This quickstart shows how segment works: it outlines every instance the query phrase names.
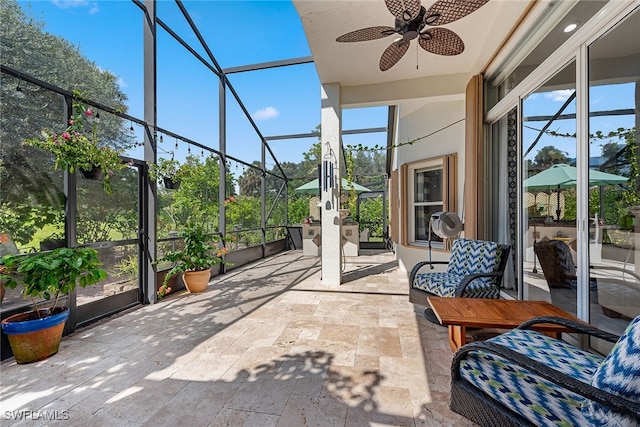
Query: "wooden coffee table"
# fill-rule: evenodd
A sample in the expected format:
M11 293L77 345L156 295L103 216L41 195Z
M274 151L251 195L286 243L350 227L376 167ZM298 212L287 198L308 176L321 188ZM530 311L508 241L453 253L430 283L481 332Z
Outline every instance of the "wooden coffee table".
M571 314L545 301L500 300L496 299L428 297L428 301L436 316L442 325L448 326L450 347L454 351L466 343L466 328L488 328L511 329L532 318L543 316L557 316L585 323ZM532 328L560 340L561 333L568 330L563 326L551 324L540 324Z

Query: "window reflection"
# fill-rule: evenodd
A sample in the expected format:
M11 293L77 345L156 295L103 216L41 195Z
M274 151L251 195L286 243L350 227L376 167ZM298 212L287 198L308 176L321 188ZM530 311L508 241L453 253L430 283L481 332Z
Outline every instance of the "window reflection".
M589 86L590 182L599 171L623 176L629 180L622 185L591 187L589 197L590 235L589 254L592 289L590 293L590 322L599 327L620 334L630 319L640 314L640 258L638 249L640 226L640 204L638 156L638 130L640 98L640 80L637 74L637 68L640 63L640 45L630 42L640 25L640 13L636 12L589 47ZM606 353L606 344L594 343Z
M577 152L575 111L576 113L575 60L523 100L522 138L523 156L522 162L523 178L523 240L524 254L523 277L525 299L546 300L572 314L576 315L576 265L577 235L576 222L578 197L576 191L576 162Z

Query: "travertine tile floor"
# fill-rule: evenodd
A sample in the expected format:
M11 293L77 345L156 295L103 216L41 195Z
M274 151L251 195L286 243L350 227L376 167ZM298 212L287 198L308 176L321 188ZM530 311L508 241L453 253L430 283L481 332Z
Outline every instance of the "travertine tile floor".
M28 365L16 365L12 358L1 363L0 425L159 426L469 426L474 424L448 410L451 351L447 344L447 329L430 324L422 317L421 308L408 303L407 273L400 272L391 252L364 251L361 257L348 258L342 286L325 286L320 279L320 258L302 256L301 250L286 252L213 278L206 292L199 294L177 293L152 306L144 306L86 328L64 338L59 353L47 360Z

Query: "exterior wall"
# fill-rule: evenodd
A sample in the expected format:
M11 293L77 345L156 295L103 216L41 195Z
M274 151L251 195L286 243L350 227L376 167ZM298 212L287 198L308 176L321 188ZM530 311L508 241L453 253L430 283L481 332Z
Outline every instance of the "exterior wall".
M463 211L465 130L464 121L458 123L445 129L442 129L465 117L465 105L464 100L458 101L436 102L430 103L419 109L399 118L398 125L397 143L402 143L438 132L413 144L399 147L395 150L393 170L399 170L403 164L454 153L458 154L457 163L457 177L458 187L456 193L456 206L458 206L458 214L462 217ZM398 244L396 250L399 266L404 271L409 271L418 262L429 258L428 247L405 246ZM409 225L403 223L404 219L400 214L400 204L409 203L403 197L409 189L400 189L402 179L398 176L397 182L393 183L398 188L399 204L394 213L399 222L399 230ZM448 260L449 253L433 249L431 257L435 260ZM402 116L402 105L399 112Z

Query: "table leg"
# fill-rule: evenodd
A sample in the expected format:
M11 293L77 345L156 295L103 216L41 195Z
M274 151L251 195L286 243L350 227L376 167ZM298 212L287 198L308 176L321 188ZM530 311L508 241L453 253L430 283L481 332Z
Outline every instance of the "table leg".
M466 343L466 327L462 325L449 325L448 329L449 335L449 343L451 348L454 352Z

